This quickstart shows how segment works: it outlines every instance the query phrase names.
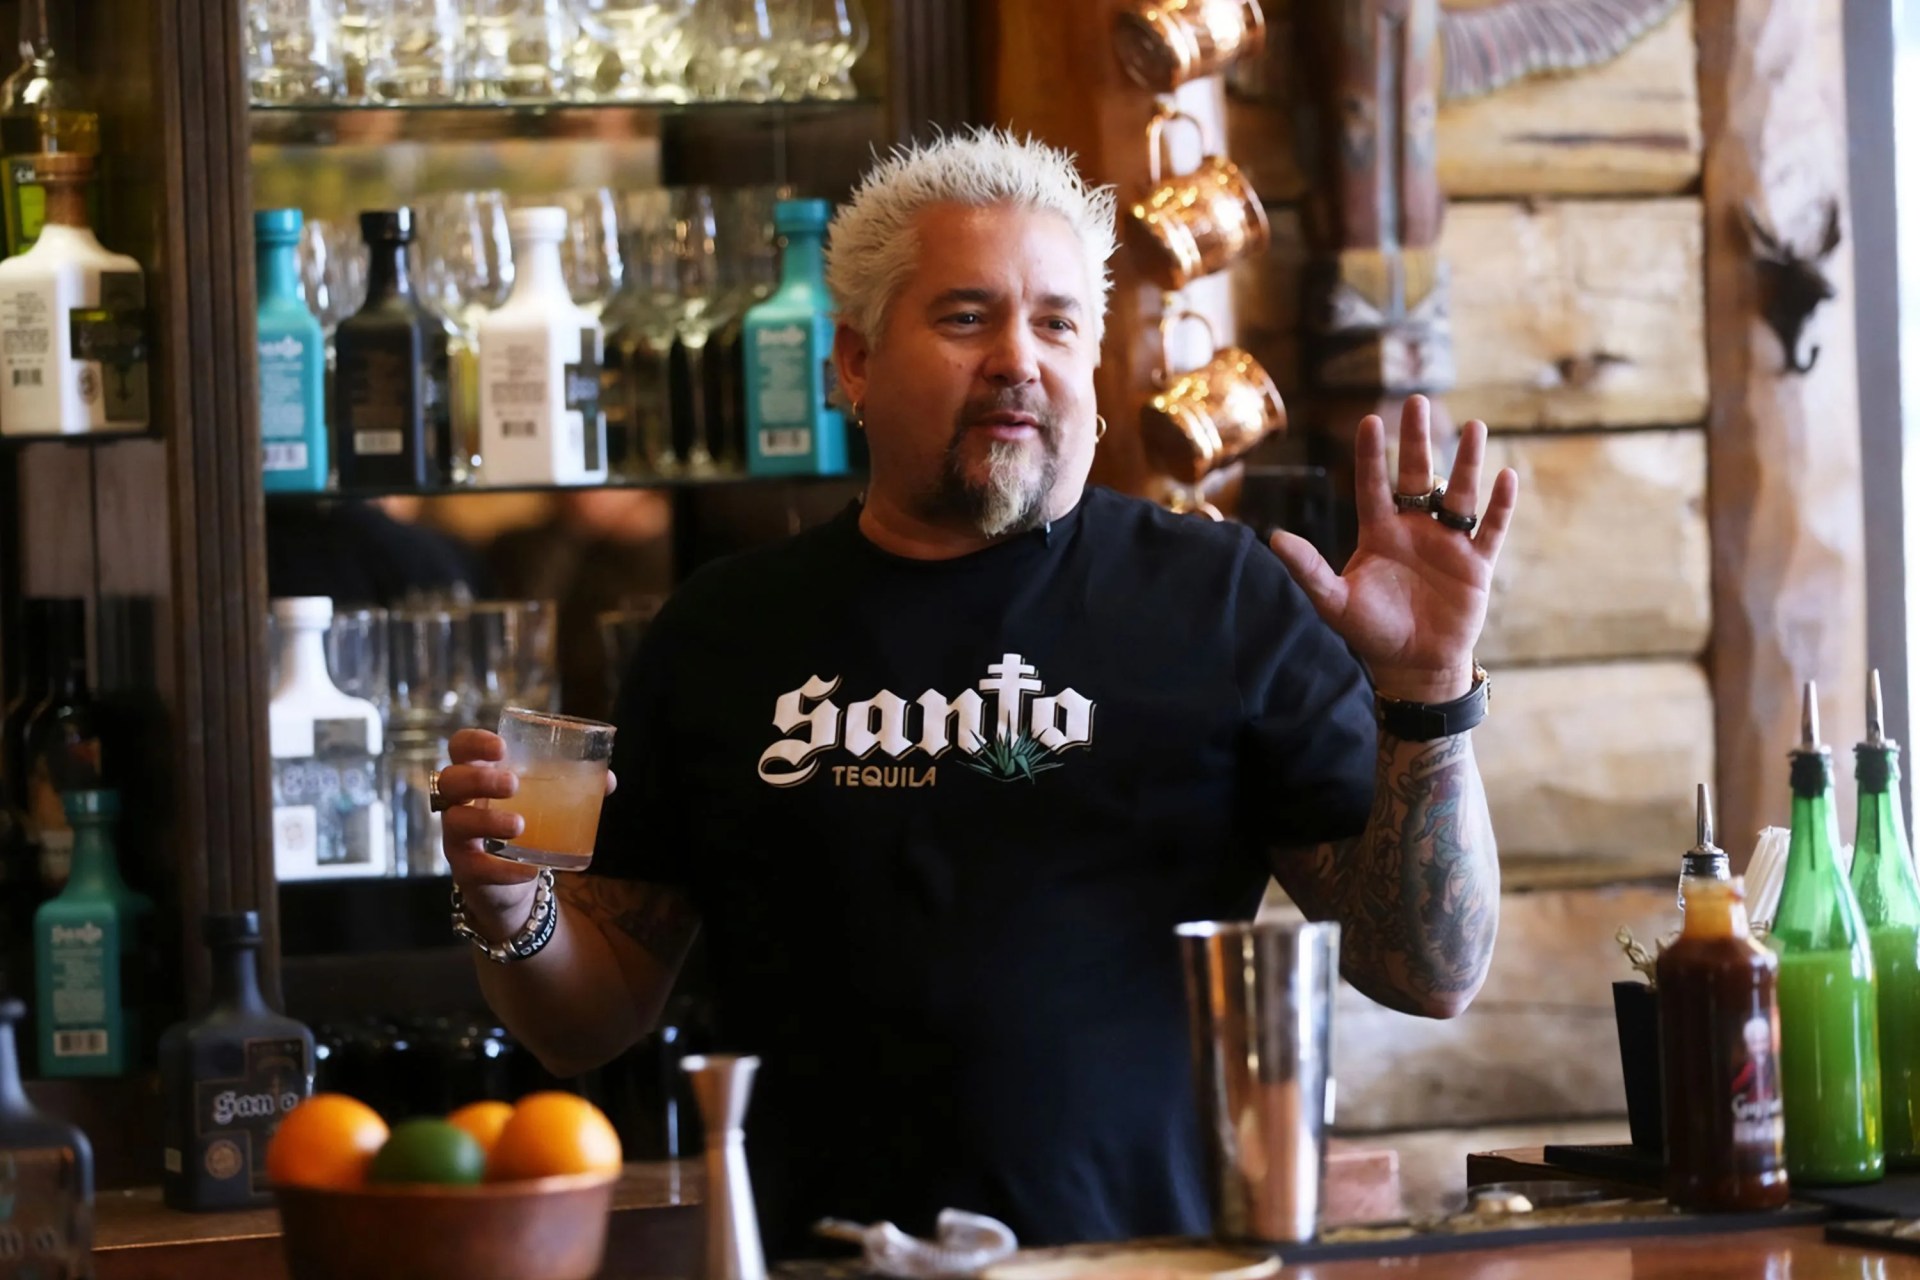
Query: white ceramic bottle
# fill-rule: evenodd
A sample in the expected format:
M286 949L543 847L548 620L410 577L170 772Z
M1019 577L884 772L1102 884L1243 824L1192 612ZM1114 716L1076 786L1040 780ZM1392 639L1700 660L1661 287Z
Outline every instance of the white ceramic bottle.
M324 637L333 615L333 602L324 596L275 599L272 611L279 639L279 676L269 706L273 787L275 868L278 880L390 875L392 868L391 822L379 787L384 725L374 703L346 695L333 683L327 668Z
M599 404L602 333L596 318L573 303L563 272L559 246L566 233L567 215L562 208L537 207L514 210L509 217L516 279L508 301L481 320L478 339L479 353L482 483L489 486L604 483L607 476L605 421Z
M35 175L46 191L46 222L37 241L29 251L0 263L0 434L15 436L69 436L96 433L142 433L148 426L148 352L144 276L136 259L104 249L88 225L86 189L93 176L93 157L80 154L56 153L34 157Z

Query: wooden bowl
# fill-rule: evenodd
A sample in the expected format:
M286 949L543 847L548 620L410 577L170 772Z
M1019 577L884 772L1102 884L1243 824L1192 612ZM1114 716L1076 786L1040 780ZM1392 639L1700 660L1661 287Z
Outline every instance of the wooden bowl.
M583 1174L465 1187L396 1185L343 1191L277 1185L274 1193L281 1215L286 1262L292 1280L591 1280L601 1268L617 1174Z

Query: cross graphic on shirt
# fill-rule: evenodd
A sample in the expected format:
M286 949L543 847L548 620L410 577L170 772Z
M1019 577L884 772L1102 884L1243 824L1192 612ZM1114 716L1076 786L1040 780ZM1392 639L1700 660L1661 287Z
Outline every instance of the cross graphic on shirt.
M1009 652L999 661L988 666L988 677L979 682L978 689L994 696L996 700L996 738L1011 740L1021 737L1021 721L1025 694L1042 692L1045 684L1037 679L1037 668L1025 663L1021 655Z

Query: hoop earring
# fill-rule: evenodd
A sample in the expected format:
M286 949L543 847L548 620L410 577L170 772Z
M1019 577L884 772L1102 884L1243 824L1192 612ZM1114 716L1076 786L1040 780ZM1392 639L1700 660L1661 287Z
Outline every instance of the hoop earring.
M1103 416L1096 414L1096 425L1095 442L1097 446L1103 439L1108 429L1108 425Z

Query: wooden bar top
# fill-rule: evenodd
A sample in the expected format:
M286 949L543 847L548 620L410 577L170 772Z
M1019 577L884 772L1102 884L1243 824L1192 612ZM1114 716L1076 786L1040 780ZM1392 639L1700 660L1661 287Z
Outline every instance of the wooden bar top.
M257 1280L285 1280L278 1211L273 1208L202 1214L177 1212L163 1205L158 1187L101 1192L96 1196L95 1259L97 1280L214 1280L229 1276ZM607 1277L690 1275L700 1235L705 1176L701 1161L630 1162L616 1189L608 1245Z

